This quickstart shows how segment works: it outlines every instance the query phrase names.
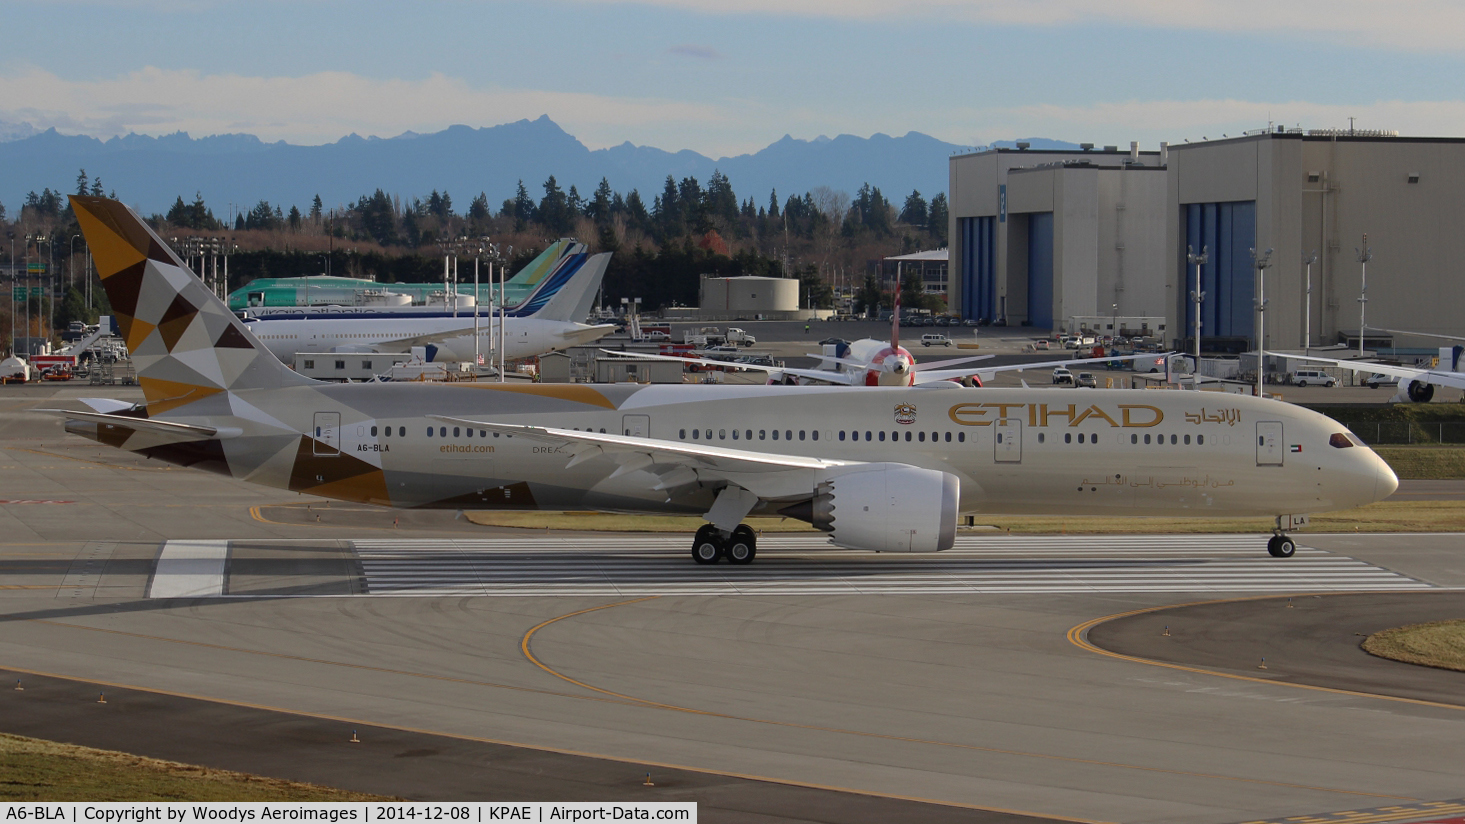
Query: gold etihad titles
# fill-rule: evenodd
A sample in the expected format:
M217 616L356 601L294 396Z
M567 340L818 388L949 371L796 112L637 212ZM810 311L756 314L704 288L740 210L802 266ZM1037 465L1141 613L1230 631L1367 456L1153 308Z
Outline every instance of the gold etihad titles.
M950 408L949 417L960 426L988 426L995 421L1017 417L1011 410L1026 410L1027 424L1032 427L1077 426L1087 421L1093 423L1106 423L1112 427L1146 428L1159 425L1164 419L1164 411L1154 406L1142 404L1119 404L1113 412L1107 412L1098 405L1091 405L1082 409L1076 404L1059 405L1055 404L1003 403L960 403Z

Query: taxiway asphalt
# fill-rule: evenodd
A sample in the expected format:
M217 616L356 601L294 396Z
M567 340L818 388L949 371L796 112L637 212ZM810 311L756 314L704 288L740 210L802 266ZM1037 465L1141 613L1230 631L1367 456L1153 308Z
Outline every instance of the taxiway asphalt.
M853 820L988 811L1088 821L1230 822L1457 798L1465 781L1465 710L1227 677L1231 665L1174 669L1101 654L1074 641L1074 628L1134 610L1247 596L1246 588L1218 591L1195 577L1147 587L1070 587L1067 591L959 592L916 586L890 593L624 594L377 597L340 582L368 576L357 543L510 540L523 533L472 526L446 513L411 513L395 526L377 517L270 519L271 507L315 507L301 497L135 459L61 434L59 424L24 415L25 395L0 402L0 485L11 502L0 506L0 667L26 680L43 673L119 691L117 700L97 706L89 688L60 681L3 696L3 718L14 720L75 692L74 721L55 723L56 737L80 736L75 719L129 713L128 688L173 700L200 699L215 709L165 713L113 738L148 753L182 740L187 759L220 765L322 765L323 776L379 771L386 793L412 760L465 767L452 781L469 781L477 766L501 760L505 772L484 774L484 787L513 786L514 764L527 765L521 800L552 800L637 779L646 764L688 776L682 801L707 799L707 820ZM1323 599L1357 599L1383 622L1385 599L1441 599L1440 590L1465 587L1459 535L1305 535L1310 557L1415 584L1420 593L1328 595ZM147 598L166 540L231 541L225 587L244 586L251 597ZM1104 550L1137 568L1216 569L1233 562L1231 550L1202 536L1175 536L1171 543ZM1222 619L1197 611L1184 631L1225 650L1266 629L1279 636L1296 615L1275 618L1276 602L1250 602L1274 611ZM726 798L791 784L836 795L734 806ZM351 726L379 728L391 744L376 762L348 752ZM555 752L582 754L610 773L586 777L580 762L556 768ZM1049 561L1081 561L1085 547L1078 542L1049 552ZM1050 563L1041 571L1049 580L1072 579L1077 568ZM1317 578L1297 576L1298 596L1329 580L1320 566ZM659 563L680 576L691 563L668 556ZM235 710L289 715L253 723ZM519 756L471 748L520 745ZM452 746L421 744L415 735L454 741ZM553 789L557 769L566 777L562 796Z

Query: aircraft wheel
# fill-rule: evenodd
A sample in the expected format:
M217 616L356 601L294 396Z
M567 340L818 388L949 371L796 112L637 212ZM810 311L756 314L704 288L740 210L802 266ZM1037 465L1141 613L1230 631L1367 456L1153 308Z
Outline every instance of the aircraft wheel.
M692 556L694 561L699 564L716 564L724 555L723 543L714 526L708 524L698 529L692 549Z
M740 565L751 564L756 554L756 536L752 529L745 525L740 525L733 531L725 551L725 555L730 563Z
M1268 542L1268 553L1274 557L1283 558L1292 557L1295 553L1296 548L1295 543L1291 538L1285 535L1274 535Z

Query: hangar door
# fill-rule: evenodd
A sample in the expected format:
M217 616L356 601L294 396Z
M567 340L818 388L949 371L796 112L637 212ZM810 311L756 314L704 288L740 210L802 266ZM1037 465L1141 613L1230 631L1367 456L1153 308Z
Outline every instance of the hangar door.
M1031 326L1040 329L1054 329L1053 305L1054 301L1054 216L1052 212L1032 213L1029 222L1028 249L1028 316Z

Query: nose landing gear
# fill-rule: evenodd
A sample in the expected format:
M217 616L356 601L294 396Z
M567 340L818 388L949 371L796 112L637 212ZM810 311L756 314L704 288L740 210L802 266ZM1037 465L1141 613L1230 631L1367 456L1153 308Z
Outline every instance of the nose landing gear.
M1268 542L1268 551L1271 556L1281 558L1285 558L1292 557L1295 553L1296 548L1295 543L1292 538L1280 533L1271 537Z
M1294 556L1296 549L1295 542L1283 532L1283 516L1277 516L1273 535L1269 540L1267 546L1268 551L1271 556L1281 558L1288 558ZM1299 516L1292 516L1289 520L1295 520Z

